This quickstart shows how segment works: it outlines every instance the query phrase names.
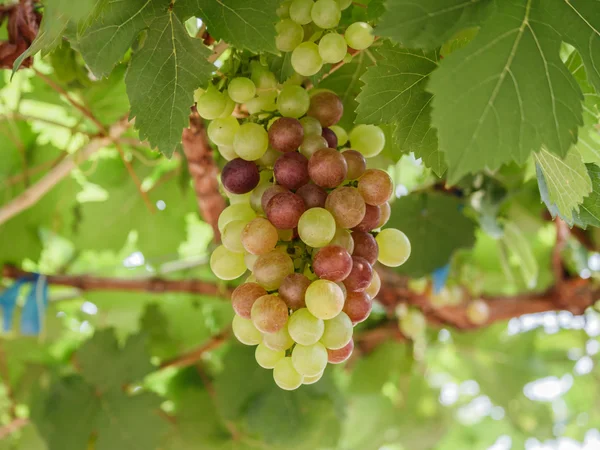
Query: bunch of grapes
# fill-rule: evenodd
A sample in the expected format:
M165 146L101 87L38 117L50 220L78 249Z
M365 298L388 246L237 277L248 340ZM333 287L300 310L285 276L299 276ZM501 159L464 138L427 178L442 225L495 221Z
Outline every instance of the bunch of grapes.
M281 19L276 26L277 33L276 46L281 52L292 52L291 61L292 66L297 73L304 76L312 76L320 71L324 63L334 64L351 57L348 53L348 47L358 51L368 48L374 41L372 26L364 22L355 22L346 29L344 35L338 33L333 29L338 26L341 16L341 11L351 6L352 0L290 0L282 3L277 12Z

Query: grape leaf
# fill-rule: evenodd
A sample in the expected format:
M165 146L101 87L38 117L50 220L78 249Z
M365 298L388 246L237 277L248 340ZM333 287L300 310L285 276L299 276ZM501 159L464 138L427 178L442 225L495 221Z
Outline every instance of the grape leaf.
M278 5L278 0L230 0L226 2L222 0L180 0L175 3L175 10L182 18L186 19L191 16L198 16L203 20L212 36L218 39L222 39L237 48L244 49L257 53L264 52L280 54L275 45L275 24L278 19L276 12Z
M76 46L93 73L98 77L106 76L121 59L139 33L150 24L153 19L158 15L160 10L166 10L166 2L159 0L132 0L125 2L121 0L108 0L101 17L94 22L76 37L77 41Z
M410 257L406 263L398 268L400 272L416 277L423 276L446 264L457 249L472 246L475 241L475 224L460 212L462 203L458 198L440 193L415 193L401 198L394 202L391 217L388 224L390 227L397 228L404 232L410 240L412 249Z
M460 29L478 25L488 12L488 6L494 2L490 0L475 0L471 1L457 0L422 0L418 2L411 0L388 0L386 4L386 11L383 15L377 29L377 34L391 39L409 48L416 48L433 49L440 46Z
M188 126L189 109L193 104L193 91L208 82L214 67L205 59L210 53L200 40L191 38L177 16L170 10L165 14L151 21L143 47L134 53L126 77L127 90L131 105L131 118L136 117L135 125L138 129L142 140L146 139L168 157L181 145L182 129Z
M385 123L394 123L394 146L403 153L414 152L417 157L421 157L426 166L432 168L436 174L441 175L445 170L445 162L441 153L438 149L437 133L431 126L431 105L432 95L425 90L425 85L431 72L437 67L437 53L418 50L410 50L388 44L384 44L376 53L381 57L376 65L369 67L361 78L364 85L356 99L358 103L356 122L376 124Z
M576 149L572 149L563 160L545 149L535 154L538 182L542 197L553 217L557 214L572 226L574 218L574 212L579 212L579 206L592 190L592 182L585 165Z
M486 168L494 170L511 160L523 164L530 154L543 146L552 153L564 156L576 140L577 128L581 124L582 96L579 87L559 57L560 35L543 23L542 5L528 0L511 0L498 3L475 38L465 47L452 53L440 63L440 67L432 75L427 89L434 94L432 119L449 167L448 182L455 183L464 175Z
M292 76L295 72L291 64L291 58L292 52L284 52L281 56L273 57L269 62L269 69L273 72L280 83L284 83L288 78Z
M592 183L593 189L589 196L585 198L580 206L579 213L574 212L575 223L580 227L585 229L590 225L597 227L600 227L600 167L594 164L586 164L587 171Z

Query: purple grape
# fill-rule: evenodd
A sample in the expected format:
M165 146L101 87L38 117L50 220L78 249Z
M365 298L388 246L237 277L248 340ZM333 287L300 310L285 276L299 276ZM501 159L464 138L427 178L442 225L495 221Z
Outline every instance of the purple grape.
M274 122L269 129L268 133L269 141L271 147L281 152L289 152L296 151L302 143L304 135L304 130L300 121L294 118L285 117L281 117Z
M274 168L274 173L277 183L291 190L295 190L308 183L309 182L308 165L308 161L306 157L299 153L295 152L290 152L284 154L277 159Z
M244 160L240 158L235 158L227 163L222 170L221 178L224 188L228 191L235 194L244 194L250 192L258 185L260 177L258 167L254 162Z
M269 200L265 212L270 222L278 229L292 229L297 227L299 219L306 209L304 202L300 196L290 192L284 192L276 195Z
M330 148L337 148L338 144L338 140L337 136L334 131L328 128L323 128L322 133L322 137L327 141L329 149Z
M327 192L322 188L312 183L308 183L296 190L296 194L302 197L305 203L307 209L319 207L321 208L325 207L325 203L328 196Z

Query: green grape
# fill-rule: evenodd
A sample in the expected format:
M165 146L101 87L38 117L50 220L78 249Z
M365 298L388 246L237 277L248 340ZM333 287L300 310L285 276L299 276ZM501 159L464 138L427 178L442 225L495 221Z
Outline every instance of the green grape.
M304 130L304 136L314 135L321 136L323 128L319 120L313 117L306 116L299 120Z
M243 253L245 249L242 243L242 233L249 222L242 220L234 220L225 226L221 237L223 245L229 250L236 253Z
M376 297L377 293L378 294L381 287L381 279L376 270L372 270L374 271L372 272L373 276L370 284L366 289L364 292L372 299Z
M289 11L290 18L295 22L301 25L306 25L312 21L311 14L312 9L314 4L313 0L293 0L290 6Z
M273 290L278 289L281 283L286 276L294 272L294 265L292 260L285 250L280 250L276 249L264 254L260 255L253 268L258 283L268 290Z
M285 357L277 362L273 370L273 377L275 382L281 389L288 390L295 390L302 384L303 376L297 372L293 366L291 357Z
M271 147L269 147L263 156L256 161L257 165L264 167L273 168L275 163L281 154L281 153Z
M236 338L242 343L246 345L255 345L260 344L262 339L262 335L254 325L251 320L242 317L238 315L235 315L232 322L232 330Z
M251 79L244 77L237 77L232 79L228 87L228 94L231 99L235 102L240 103L245 103L253 98L256 94L256 87L254 83Z
M234 110L235 110L236 104L229 96L226 90L223 94L226 98L226 105L223 111L219 117L220 118L225 118L230 117Z
M233 144L234 136L240 127L238 120L230 116L226 118L219 118L215 119L209 124L207 132L208 132L208 136L213 142L219 146L232 146Z
M343 309L345 297L344 293L338 284L328 280L319 279L313 282L306 291L305 296L305 301L307 308L311 314L320 319L327 320L336 317Z
M319 381L322 377L324 373L324 371L314 376L304 376L303 383L304 385L308 385L313 384Z
M311 208L303 213L298 224L298 234L302 241L309 246L315 248L325 247L334 237L336 230L335 220L330 212L323 208Z
M311 11L311 17L313 22L319 27L325 29L333 28L337 26L341 18L341 13L340 8L336 0L317 0L314 5Z
M308 346L297 344L294 348L291 355L293 366L297 372L305 376L315 376L323 372L327 364L328 357L326 348L320 343L318 342Z
M324 148L328 148L328 144L326 140L319 134L313 134L309 135L305 135L302 143L299 149L302 154L308 159L317 151Z
M290 348L294 343L294 342L288 331L289 321L286 325L275 333L268 333L263 335L263 344L270 349L276 351L284 351Z
M382 230L376 237L376 240L379 247L378 261L384 265L391 267L396 267L402 265L409 258L411 251L411 245L409 240L405 234L399 230L391 228Z
M362 50L368 48L374 42L373 29L370 25L364 22L355 22L349 26L346 30L345 35L345 39L349 47L350 47L356 50Z
M319 341L328 349L339 349L345 346L352 339L353 331L353 325L351 320L346 313L340 312L337 316L329 320L325 320L324 324L325 326L323 335Z
M249 204L250 202L251 192L250 192L243 194L235 194L228 191L224 191L229 199L231 205L232 204Z
M259 255L254 255L249 253L245 253L244 256L244 261L246 266L248 270L253 271L254 265L258 259ZM252 276L255 281L255 278L253 274L252 275Z
M288 18L289 16L289 11L292 0L286 0L282 2L281 2L276 11L278 17L283 18Z
M352 3L353 0L336 0L340 9L340 10L344 10L348 8Z
M486 302L481 299L475 299L468 304L466 311L467 317L473 324L477 325L481 325L485 323L489 320L490 314L489 306Z
M341 127L337 125L334 125L329 127L335 134L338 139L338 146L344 146L348 141L348 135L346 131Z
M260 343L256 348L255 353L255 358L258 364L262 367L266 369L270 369L274 368L278 361L285 357L285 351L275 351L267 347L264 343Z
M276 40L276 45L277 49L283 52L288 52L292 51L303 41L304 35L304 30L302 26L289 19L284 19L276 24L276 29L277 33Z
M360 152L367 158L368 158L378 155L383 149L385 145L385 135L381 129L374 125L368 125L362 124L357 126L351 131L349 136L352 149L354 149Z
M323 61L319 53L319 48L314 42L303 42L294 49L292 53L291 64L295 71L304 76L312 76L319 72L323 65Z
M258 159L264 155L268 147L268 135L266 130L259 124L249 122L240 126L240 127L234 137L234 148L237 155L241 158L248 161L253 161Z
M257 92L273 90L276 89L278 83L275 76L267 67L262 65L259 61L251 61L251 78L255 85L257 90Z
M198 112L201 117L208 120L212 120L218 118L223 112L227 104L227 97L224 95L215 87L211 85L209 88L196 98Z
M235 151L232 144L231 146L218 146L218 149L219 153L225 160L230 161L238 157L238 156L235 152Z
M402 333L413 340L417 339L422 336L425 331L426 327L426 321L425 317L420 310L410 308L412 309L407 310L404 314L399 320L399 328Z
M210 258L210 267L214 274L219 278L223 280L233 280L243 275L246 270L243 253L236 253L229 250L224 246L220 245L215 249Z
M342 228L337 228L333 238L328 245L336 245L340 246L345 249L351 256L354 250L354 241L350 231L346 229Z
M262 112L268 112L275 111L277 108L275 101L277 96L277 91L270 91L268 92L260 93L259 95L246 103L246 107L249 114L256 114Z
M347 52L347 45L344 37L336 33L329 33L321 38L318 45L319 49L319 53L324 62L334 64L340 62L345 56Z
M302 86L289 85L283 87L277 99L277 108L284 117L299 118L307 113L310 103L310 96Z
M252 208L247 204L241 203L239 204L231 205L224 209L221 213L218 219L218 228L221 233L223 233L225 226L229 223L235 220L240 220L249 221L255 218L256 214Z
M299 344L306 345L311 345L319 341L324 331L324 321L312 315L307 308L301 308L294 312L290 317L288 321L288 328L289 334L293 340Z

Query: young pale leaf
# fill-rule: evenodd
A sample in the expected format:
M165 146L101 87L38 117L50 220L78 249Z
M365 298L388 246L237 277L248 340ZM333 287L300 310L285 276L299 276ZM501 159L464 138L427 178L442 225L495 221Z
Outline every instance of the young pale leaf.
M592 190L592 183L586 167L576 149L572 149L563 160L544 149L535 154L538 183L542 199L554 218L557 214L572 226L574 221L574 213L579 212L579 206Z
M522 277L528 288L533 289L536 285L539 272L539 267L530 243L519 227L513 222L506 222L504 226L504 233L502 241L510 251L517 261L520 268Z
M216 0L178 0L175 4L175 12L184 19L194 16L201 17L213 37L221 39L237 48L244 49L254 52L267 52L275 54L279 53L275 45L275 23L278 19L276 12L279 0L230 0L226 1Z
M432 74L428 89L434 94L432 119L449 167L449 183L456 183L463 175L487 168L493 170L512 160L522 164L532 152L537 151L543 146L550 152L562 156L566 155L570 147L576 140L577 128L582 122L582 94L576 82L560 59L559 52L561 37L554 29L543 22L543 6L531 0L508 0L499 2L483 24L479 33L466 47L451 54L440 63L440 67Z
M457 0L422 0L418 2L411 0L387 0L387 9L377 28L377 34L389 38L410 48L418 48L433 49L441 45L458 31L464 28L478 25L487 13L492 0L475 0L471 1Z
M579 213L574 212L575 222L579 227L586 229L589 225L597 227L600 227L600 167L594 164L586 164L589 175L592 181L593 189L589 196L585 198L580 206Z

